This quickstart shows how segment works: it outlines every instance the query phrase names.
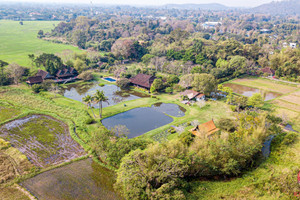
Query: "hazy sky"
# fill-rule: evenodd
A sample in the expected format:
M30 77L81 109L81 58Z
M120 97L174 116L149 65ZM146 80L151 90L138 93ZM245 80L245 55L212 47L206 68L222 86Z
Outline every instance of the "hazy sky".
M160 5L172 3L180 4L187 3L200 3L198 4L205 3L219 3L223 4L227 6L244 7L252 7L271 2L273 0L108 0L110 1L104 0L93 0L92 1L94 5L95 4L113 4L140 5ZM53 1L47 0L13 0L14 2L18 1L25 2L30 2L49 3L89 3L91 0L51 0ZM6 2L10 0L0 0L1 3L1 1Z

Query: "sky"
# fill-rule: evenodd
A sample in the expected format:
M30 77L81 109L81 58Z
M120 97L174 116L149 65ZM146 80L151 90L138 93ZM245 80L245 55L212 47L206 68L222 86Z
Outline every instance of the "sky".
M109 0L111 1L104 0L51 0L12 0L15 2L29 2L50 3L89 3L90 1L94 4L103 4L107 5L107 4L128 5L161 5L173 3L177 4L192 3L196 4L209 3L219 3L227 6L236 7L254 7L262 4L270 2L274 0ZM1 3L1 1L6 2L10 0L0 0Z

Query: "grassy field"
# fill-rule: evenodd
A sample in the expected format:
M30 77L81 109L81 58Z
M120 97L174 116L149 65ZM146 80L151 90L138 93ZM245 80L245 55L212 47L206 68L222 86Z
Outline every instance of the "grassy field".
M25 21L24 25L20 25L18 21L0 21L0 60L3 60L9 63L15 62L23 66L31 67L31 62L29 58L28 59L28 54L49 53L57 53L61 52L66 49L71 50L75 52L82 52L78 48L70 45L58 44L42 40L37 38L37 32L40 30L47 32L51 31L59 22L49 21Z

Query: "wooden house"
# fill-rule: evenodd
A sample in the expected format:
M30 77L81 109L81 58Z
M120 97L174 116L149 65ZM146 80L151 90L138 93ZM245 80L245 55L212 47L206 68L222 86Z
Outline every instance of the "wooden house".
M152 84L156 78L157 77L149 75L143 74L139 74L137 75L133 78L130 79L130 82L135 86L147 89L149 90L150 89Z
M205 100L205 95L202 93L192 90L185 90L185 91L180 93L181 96L188 99L190 101L194 100L195 101Z
M220 130L216 127L216 126L213 120L209 121L200 125L198 125L189 131L196 136L202 136L204 134L208 137L212 135L216 132Z
M52 79L56 78L48 72L43 70L39 69L37 74L35 75L37 76L41 76L43 80Z
M65 79L77 76L78 74L79 73L75 70L77 69L75 69L71 67L72 68L65 68L61 70L58 70L57 74L56 72L56 77L60 79Z
M29 77L26 82L27 84L32 85L36 84L40 84L44 81L43 80L42 76L32 76L34 77Z

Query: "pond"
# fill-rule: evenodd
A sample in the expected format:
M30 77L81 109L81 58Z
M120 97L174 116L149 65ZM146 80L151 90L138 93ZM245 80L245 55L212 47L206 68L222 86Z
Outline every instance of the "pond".
M147 132L165 125L170 123L174 120L169 115L176 117L181 117L185 115L184 112L186 111L181 107L176 104L172 104L158 103L160 104L155 104L151 107L136 108L116 115L102 120L102 124L107 128L110 129L118 125L125 125L129 130L128 138L133 138L141 135Z
M86 96L87 95L93 95L95 94L97 90L104 91L104 94L108 97L109 101L108 99L109 104L104 102L103 103L103 107L107 107L110 106L115 105L121 102L126 101L132 100L140 98L149 97L149 95L148 95L130 90L123 90L118 87L119 86L113 85L108 85L100 86L96 83L90 83L88 84L75 84L67 85L67 87L63 89L62 88L61 94L66 97L74 100L82 102L82 98ZM97 108L99 107L97 103L93 105L96 109Z
M103 79L110 82L116 82L116 80L112 78L108 77L104 78Z
M98 200L102 199L104 200L108 199L113 200L122 199L114 190L113 185L115 180L115 176L114 172L101 166L90 159L86 159L84 160L78 161L65 166L48 171L26 180L20 184L33 194L36 198L43 200L74 200L72 199L81 200Z
M265 101L271 100L278 97L282 95L282 94L274 92L264 91L259 89L249 87L241 85L231 83L227 83L222 86L229 87L233 90L234 93L240 94L247 97L251 97L252 95L256 93L260 93L263 94L265 92Z

